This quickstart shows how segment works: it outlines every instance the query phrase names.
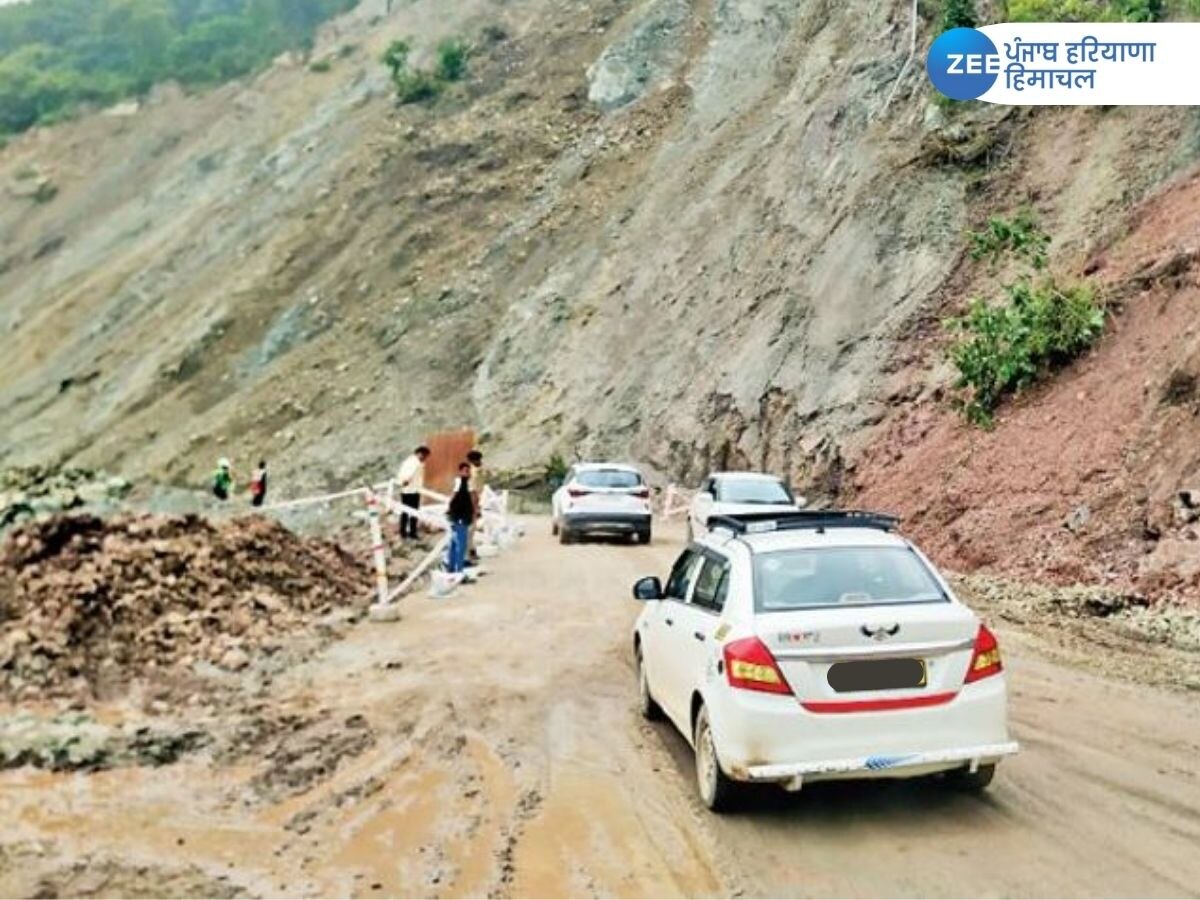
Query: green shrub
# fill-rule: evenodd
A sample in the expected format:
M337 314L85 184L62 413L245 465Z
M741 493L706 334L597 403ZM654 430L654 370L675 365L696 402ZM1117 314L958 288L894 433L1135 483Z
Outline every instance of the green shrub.
M393 80L397 79L403 74L407 72L409 56L411 52L411 48L408 42L403 40L395 40L388 48L381 59L391 72Z
M394 78L398 99L403 104L409 104L427 101L437 97L442 88L442 83L429 73L417 70L404 72Z
M48 180L43 180L37 186L32 195L34 202L40 204L45 204L51 202L58 194L59 189L54 183Z
M1038 225L1030 210L1021 210L1014 218L990 217L984 230L969 234L972 258L978 260L989 257L994 264L1005 254L1010 253L1029 262L1034 268L1040 270L1046 266L1049 237Z
M950 356L959 373L956 387L964 392L961 402L968 419L977 425L990 426L994 411L1005 397L1031 384L1043 374L1074 359L1096 341L1104 329L1105 311L1090 285L1083 284L1062 288L1049 278L1037 283L1024 279L1006 287L1004 302L992 306L979 298L972 300L966 316L948 321L949 326L963 335L951 348Z
M465 41L453 38L444 40L438 45L437 52L438 58L436 71L439 79L448 82L455 82L460 80L466 75L469 52L469 48Z
M390 69L400 103L407 104L427 101L436 98L447 83L459 80L465 76L470 48L465 42L455 39L450 39L442 42L438 47L438 58L436 70L432 73L408 67L412 46L404 39L393 42L383 56L383 62Z
M546 482L556 488L564 483L568 469L568 466L562 455L558 453L553 453L545 465L545 472L544 477Z
M944 0L941 13L941 29L945 31L957 28L975 28L979 24L973 0Z
M310 71L317 73L329 73L332 69L332 61L328 58L322 58L311 63L309 67Z
M1007 20L1015 22L1149 22L1161 20L1165 13L1164 0L1008 0Z

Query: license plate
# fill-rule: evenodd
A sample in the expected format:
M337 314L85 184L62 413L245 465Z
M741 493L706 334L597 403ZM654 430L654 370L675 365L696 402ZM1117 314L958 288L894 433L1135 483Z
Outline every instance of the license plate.
M840 693L888 690L925 687L927 683L926 660L914 658L895 659L846 661L830 665L827 676L828 682L833 689Z

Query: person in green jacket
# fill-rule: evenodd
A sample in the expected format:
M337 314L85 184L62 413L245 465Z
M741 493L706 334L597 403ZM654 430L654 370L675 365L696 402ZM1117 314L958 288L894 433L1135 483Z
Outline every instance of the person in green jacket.
M213 475L212 488L213 493L220 501L228 500L233 483L233 478L230 461L225 458L218 460L217 468Z

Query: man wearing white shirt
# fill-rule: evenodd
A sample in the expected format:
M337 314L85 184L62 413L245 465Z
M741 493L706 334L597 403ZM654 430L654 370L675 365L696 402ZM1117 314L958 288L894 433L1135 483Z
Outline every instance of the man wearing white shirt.
M402 463L396 479L396 483L400 492L400 502L402 506L414 509L420 508L421 492L424 487L425 463L430 454L429 447L420 446ZM418 537L418 517L402 513L400 523L400 535L402 539Z

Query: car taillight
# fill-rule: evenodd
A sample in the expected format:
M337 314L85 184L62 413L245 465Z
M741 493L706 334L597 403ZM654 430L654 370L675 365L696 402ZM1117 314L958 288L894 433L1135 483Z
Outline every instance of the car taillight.
M633 492L633 496L642 499L649 499L650 495L650 489L647 487L643 487Z
M576 498L592 494L590 490L579 488L573 488L568 489L569 496Z
M730 642L723 649L726 674L731 687L755 691L790 695L792 691L771 652L756 636Z
M972 683L1001 672L1003 668L997 639L993 633L985 626L981 624L975 641L971 662L966 675L965 683Z

